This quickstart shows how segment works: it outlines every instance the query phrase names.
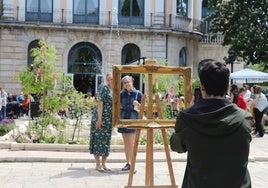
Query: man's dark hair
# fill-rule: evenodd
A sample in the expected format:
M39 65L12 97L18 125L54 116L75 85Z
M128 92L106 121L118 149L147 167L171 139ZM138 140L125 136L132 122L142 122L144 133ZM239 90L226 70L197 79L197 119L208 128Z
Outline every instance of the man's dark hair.
M205 88L207 94L209 95L220 96L224 96L227 90L229 84L229 80L230 72L225 63L224 63L209 59L200 61L201 65L198 72L199 74L199 78L201 83Z

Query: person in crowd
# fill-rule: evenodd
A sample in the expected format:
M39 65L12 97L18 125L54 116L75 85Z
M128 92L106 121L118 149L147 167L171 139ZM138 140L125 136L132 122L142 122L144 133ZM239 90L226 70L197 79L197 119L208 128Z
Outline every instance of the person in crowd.
M246 91L244 95L245 100L248 102L250 102L252 98L251 97L252 93L251 93L249 85L244 85L244 87Z
M175 95L173 100L172 109L176 114L177 112L179 108L178 104L179 106L180 95L178 94L176 95Z
M29 94L28 95L30 98L30 102L35 102L35 99L33 95Z
M24 100L24 96L23 92L19 92L21 93L18 95L16 99L18 103L20 103Z
M244 95L246 92L245 88L243 87L242 87L239 89L237 101L237 106L241 108L242 109L247 110L247 106L248 108L247 103L247 102L244 97Z
M167 93L167 101L171 106L172 101L173 102L175 94L175 89L173 84L170 88L170 89Z
M239 90L237 85L236 84L232 84L230 90L230 99L232 103L237 104L238 100L238 96Z
M244 97L245 92L246 92L244 88L245 87L237 88L239 87L235 84L233 84L231 85L230 94L230 98L231 102L235 104L239 107L245 110L247 110L247 103Z
M111 74L107 74L106 76L106 80L107 84L102 87L99 92L98 98L98 102L97 107L93 110L92 115L90 133L90 139L89 148L90 154L93 154L95 159L96 166L96 170L101 172L106 171L110 171L111 169L106 166L107 157L109 156L110 150L110 144L112 132L112 112L111 114L112 108L112 85L113 79Z
M166 95L166 98L169 109L169 114L170 118L173 118L174 116L174 107L173 109L174 105L175 101L176 103L175 98L175 89L174 85L171 85L171 86L169 90Z
M138 119L138 110L134 110L139 106L141 102L142 94L140 91L135 89L133 84L134 82L134 78L133 80L132 76L126 75L121 80L123 88L120 94L120 98L121 110L120 115L121 119ZM120 127L122 128L118 128L118 132L123 134L122 135L124 143L124 147L126 160L126 164L122 169L122 171L125 171L130 170L131 160L134 145L135 133L135 129L124 128Z
M245 85L244 87L245 89L244 96L243 96L247 104L247 109L252 115L253 113L253 105L252 101L253 103L254 93L253 95L250 89L249 85Z
M31 101L31 96L26 94L24 94L24 95L23 99L24 98L22 102L21 102L19 107L20 111L20 115L23 114L24 114L28 115L29 109L29 105Z
M186 109L185 108L184 100L184 96L180 96L179 101L179 111Z
M230 72L225 63L212 60L204 60L199 68L198 74L200 81L200 87L203 99L196 102L191 107L180 112L176 120L175 126L175 130L170 139L170 145L172 150L180 153L187 152L187 161L185 173L182 185L182 188L191 188L195 187L210 188L225 188L229 187L236 188L251 188L251 181L249 172L247 167L251 138L251 122L252 118L251 114L246 111L239 108L229 100L224 97L229 88L229 78Z
M17 118L19 115L19 104L16 99L16 96L11 93L8 93L7 102L7 106L6 110L7 116L12 117L16 116Z
M6 117L6 113L7 99L7 92L3 89L5 88L0 88L0 94L2 99L2 103L1 114L0 113L1 119L5 119Z
M264 135L264 128L262 122L262 118L267 109L268 104L266 96L262 93L262 87L258 85L256 85L254 91L254 97L255 95L253 102L253 111L255 123L254 124L254 129L255 127L254 133L253 131L254 136L259 137L263 137Z

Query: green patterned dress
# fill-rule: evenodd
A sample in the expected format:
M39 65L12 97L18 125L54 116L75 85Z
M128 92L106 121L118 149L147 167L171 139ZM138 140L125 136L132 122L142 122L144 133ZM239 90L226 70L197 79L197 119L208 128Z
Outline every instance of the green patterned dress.
M99 100L103 102L103 108L102 121L103 123L100 129L95 129L95 125L98 119L97 107L93 110L91 124L90 135L90 139L89 148L90 154L92 154L100 156L109 156L110 150L110 145L112 130L112 93L107 85L105 85L100 89L98 100Z

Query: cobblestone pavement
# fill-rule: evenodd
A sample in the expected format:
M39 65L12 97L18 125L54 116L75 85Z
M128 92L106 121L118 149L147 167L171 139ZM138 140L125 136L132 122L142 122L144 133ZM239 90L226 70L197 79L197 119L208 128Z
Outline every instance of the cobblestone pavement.
M1 163L0 173L1 183L1 188L64 188L75 188L73 187L82 188L122 188L127 185L128 179L128 173L122 173L120 170L122 163L112 163L108 165L112 168L112 171L108 173L97 172L94 168L94 163L48 163L38 162L32 163ZM249 168L251 175L253 188L268 188L268 162L249 162ZM166 163L162 162L157 162L154 166L155 173L154 180L155 185L170 185L170 180ZM136 163L136 169L137 171L133 179L133 186L144 185L144 173L145 163ZM180 187L182 180L186 162L176 162L172 164L175 174L176 184Z

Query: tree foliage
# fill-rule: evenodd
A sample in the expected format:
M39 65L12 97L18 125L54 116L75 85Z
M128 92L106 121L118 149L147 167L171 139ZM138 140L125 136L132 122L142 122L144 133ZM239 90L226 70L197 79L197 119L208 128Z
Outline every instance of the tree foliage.
M211 33L222 33L224 37L223 45L230 45L230 50L235 51L235 57L242 57L247 64L268 63L268 0L232 0L228 1L218 0L209 0L209 8L213 10L213 12L207 16L207 20L212 22L210 30Z
M56 59L56 50L54 46L52 45L48 45L44 40L40 40L38 44L38 47L34 48L31 49L31 56L32 56L34 60L33 64L28 66L25 71L23 71L19 72L19 79L21 84L24 88L25 93L38 94L42 94L48 90L52 90L55 86L55 80L60 76L56 75L59 74L54 70Z

